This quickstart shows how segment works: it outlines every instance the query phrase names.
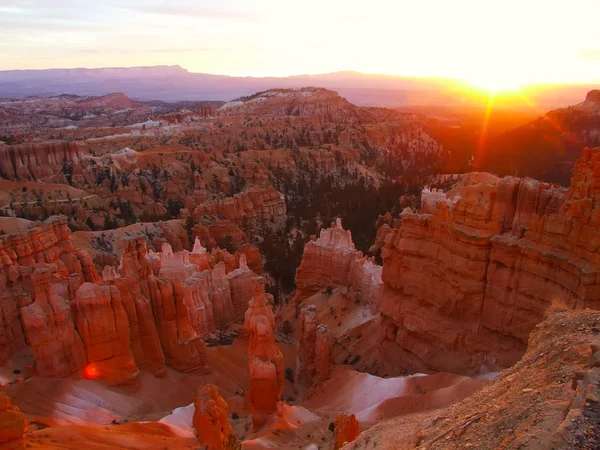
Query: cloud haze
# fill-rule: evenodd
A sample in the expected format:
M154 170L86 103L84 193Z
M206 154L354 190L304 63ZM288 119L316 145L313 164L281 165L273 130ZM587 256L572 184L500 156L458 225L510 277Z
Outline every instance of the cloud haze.
M429 75L476 79L502 76L514 82L600 80L600 27L595 23L600 15L600 2L592 0L573 0L568 3L533 0L478 1L472 0L424 0L419 2L404 0L306 0L299 2L272 0L222 0L218 2L203 0L182 0L171 2L125 0L81 1L4 0L0 5L0 69L67 67L91 67L178 64L193 71L237 75L282 75L347 70L420 76Z

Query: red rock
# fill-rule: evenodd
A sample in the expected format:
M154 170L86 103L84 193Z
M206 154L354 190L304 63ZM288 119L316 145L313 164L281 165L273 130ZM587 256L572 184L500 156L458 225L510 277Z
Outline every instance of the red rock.
M231 426L228 420L228 406L224 399L219 395L217 387L211 384L207 384L199 387L194 404L194 412L192 423L201 445L206 445L209 450L222 450L226 448L227 443L237 439Z
M315 346L315 365L316 373L312 383L316 382L318 383L329 379L331 373L332 363L332 351L335 339L326 325L320 324L317 328L317 332Z
M7 178L21 180L40 180L66 183L67 181L61 170L65 161L73 165L75 173L81 170L81 166L86 164L83 154L76 143L70 142L51 141L31 144L23 144L0 147L0 163Z
M0 392L0 447L9 450L24 449L25 446L23 438L27 430L27 421L25 420L18 407L12 405L9 397L4 392Z
M300 334L298 342L298 348L296 370L296 383L306 383L310 385L312 383L316 373L315 361L316 355L316 347L317 329L318 323L316 305L309 305L301 312L300 319Z
M383 278L385 285L381 307L386 338L384 345L404 369L414 371L438 370L467 373L495 370L512 365L523 355L530 332L543 318L553 299L559 299L570 308L581 306L600 308L599 259L596 255L600 242L597 238L600 216L597 199L598 185L594 173L600 165L600 150L587 150L576 165L571 186L567 193L548 184L508 177L501 179L488 174L467 174L447 193L423 190L421 215L406 209L401 215L402 227L389 230L382 256L384 261Z
M332 223L331 228L322 230L318 239L312 239L305 246L301 264L296 272L296 284L297 288L295 298L297 302L304 299L328 286L350 286L355 290L360 301L368 305L374 311L378 310L383 288L383 283L381 279L382 267L375 264L373 259L366 257L360 252L355 249L350 230L343 230L340 218L334 223Z
M222 217L236 224L246 224L250 226L270 222L281 228L285 224L286 216L286 205L281 193L271 188L267 189L252 188L239 194L223 199L199 205L193 211L192 216L195 220L199 220L203 216L209 216Z
M119 290L114 286L101 286L89 282L83 284L77 291L73 305L75 309L75 321L76 327L84 343L88 364L94 364L94 371L98 373L97 378L107 379L116 384L126 383L136 379L139 372L133 358L130 343L130 332L129 323L126 312L122 304ZM120 370L108 370L116 367Z
M86 356L82 341L74 326L68 301L56 293L56 288L52 281L54 268L50 266L39 266L32 275L35 288L35 297L34 303L21 309L24 328L35 357L37 373L43 376L67 376L83 368L86 363Z
M253 429L257 430L264 424L269 416L277 411L277 405L281 398L284 375L284 363L282 354L275 342L274 334L275 318L264 294L262 284L257 284L255 296L250 300L248 309L246 313L244 327L250 333L248 350L249 372L250 380L249 399L252 411Z
M241 253L239 260L239 268L228 273L227 277L230 288L231 296L234 312L234 320L239 321L243 319L248 308L248 304L255 292L256 285L265 281L262 277L258 277L247 265L245 255Z
M342 414L337 416L335 423L334 436L335 442L334 446L335 450L343 448L346 443L352 443L360 434L360 425L353 414L351 415Z
M240 259L242 255L244 255L248 266L252 271L259 275L263 275L263 269L262 256L258 248L251 244L244 244L237 249L234 256L238 262L238 266L241 266Z

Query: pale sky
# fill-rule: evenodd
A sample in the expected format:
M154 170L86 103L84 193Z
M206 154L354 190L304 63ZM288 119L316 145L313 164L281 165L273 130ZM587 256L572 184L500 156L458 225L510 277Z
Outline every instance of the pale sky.
M534 82L600 82L600 0L361 0L217 0L175 0L171 1L139 0L0 0L0 69L24 69L166 65L180 65L191 71L229 75L274 76L352 70L370 73L460 78L478 83L519 84Z

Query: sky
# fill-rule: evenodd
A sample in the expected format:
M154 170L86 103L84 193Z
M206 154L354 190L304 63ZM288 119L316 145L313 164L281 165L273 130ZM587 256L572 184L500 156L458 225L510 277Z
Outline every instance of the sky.
M72 1L68 0L0 0L0 69L20 69L120 67L162 65L179 65L194 72L247 76L279 76L322 73L344 70L414 76L436 76L465 79L476 84L509 86L545 82L600 82L600 0L408 0L217 0L175 0L171 1L135 0Z

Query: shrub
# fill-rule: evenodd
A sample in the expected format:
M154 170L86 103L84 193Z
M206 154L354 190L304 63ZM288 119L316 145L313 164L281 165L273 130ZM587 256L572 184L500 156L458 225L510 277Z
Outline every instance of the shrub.
M292 368L291 367L287 367L285 370L285 378L289 381L293 383L294 381L294 372Z

